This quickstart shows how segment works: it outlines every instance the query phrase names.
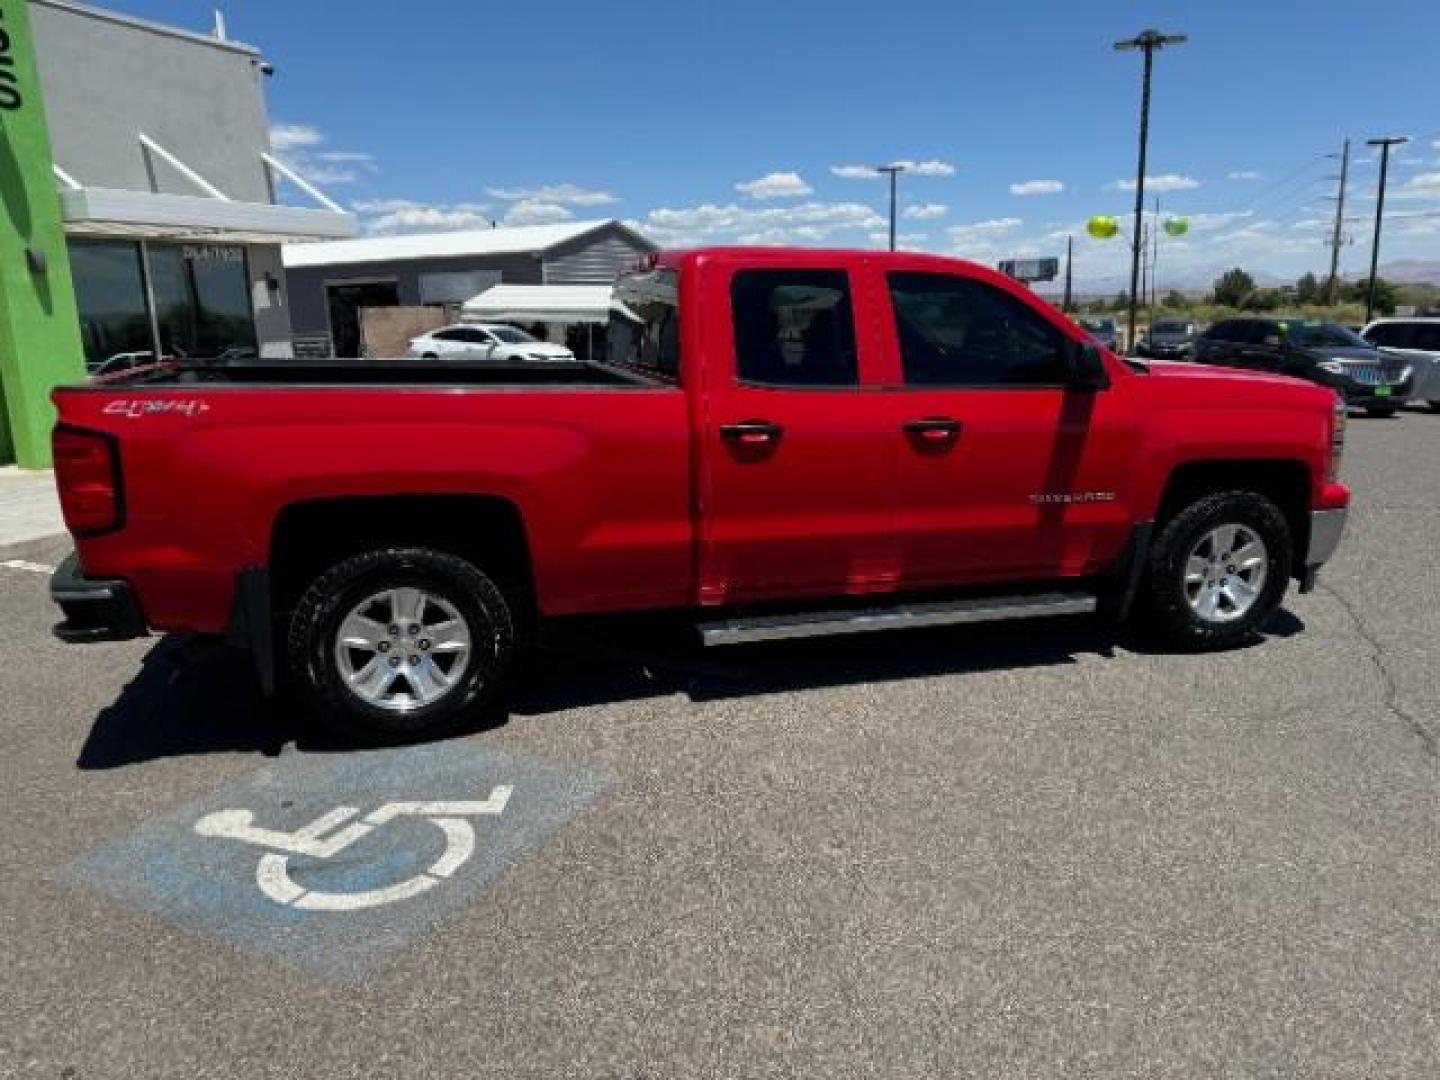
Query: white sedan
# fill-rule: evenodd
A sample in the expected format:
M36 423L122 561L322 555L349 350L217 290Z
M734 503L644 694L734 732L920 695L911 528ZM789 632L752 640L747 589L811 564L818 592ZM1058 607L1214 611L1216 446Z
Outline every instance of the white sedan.
M542 341L520 329L505 324L485 323L465 323L445 327L429 332L411 340L408 347L408 355L414 358L501 362L552 362L575 361L575 355L565 346Z

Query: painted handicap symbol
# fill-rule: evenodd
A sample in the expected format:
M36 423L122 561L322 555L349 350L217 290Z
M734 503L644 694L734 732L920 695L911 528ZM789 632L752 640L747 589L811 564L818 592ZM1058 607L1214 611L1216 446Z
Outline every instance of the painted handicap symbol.
M192 826L195 833L203 836L234 840L268 849L259 859L255 876L261 892L274 902L300 910L334 912L354 911L401 901L421 894L452 876L475 852L475 835L468 817L502 814L514 789L508 785L495 786L486 800L387 802L358 821L351 821L361 810L345 806L337 807L291 833L254 826L254 814L247 809L227 809L205 815ZM328 859L391 821L414 816L424 817L442 831L446 842L444 851L432 865L407 880L382 888L353 892L329 892L309 890L294 881L288 869L291 855Z

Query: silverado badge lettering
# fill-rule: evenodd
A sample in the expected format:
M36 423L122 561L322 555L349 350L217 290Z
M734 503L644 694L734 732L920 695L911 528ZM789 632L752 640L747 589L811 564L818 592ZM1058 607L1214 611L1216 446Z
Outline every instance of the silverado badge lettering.
M1116 498L1116 493L1112 491L1083 491L1079 492L1042 492L1029 495L1030 502L1037 504L1067 504L1105 502L1113 502Z
M148 415L174 413L188 417L192 417L208 411L210 406L207 402L195 399L163 399L159 400L131 399L117 399L106 404L102 411L108 415L115 415L133 419Z

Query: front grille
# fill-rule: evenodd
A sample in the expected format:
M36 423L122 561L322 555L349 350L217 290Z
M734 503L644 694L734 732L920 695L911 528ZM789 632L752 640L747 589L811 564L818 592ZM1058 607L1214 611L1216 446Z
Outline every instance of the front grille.
M1371 386L1396 383L1400 381L1403 373L1403 365L1371 362L1351 362L1344 364L1345 374L1359 384Z

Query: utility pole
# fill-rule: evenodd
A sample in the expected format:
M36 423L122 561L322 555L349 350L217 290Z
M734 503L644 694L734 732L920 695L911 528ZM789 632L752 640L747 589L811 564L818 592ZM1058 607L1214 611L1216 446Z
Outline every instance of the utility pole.
M1072 308L1072 268L1073 246L1073 236L1067 236L1066 262L1062 308L1062 312L1069 313Z
M1160 217L1160 201L1157 195L1154 200L1154 207L1152 221L1152 250L1150 270L1150 306L1153 321L1153 314L1158 305L1158 258L1161 226Z
M1366 323L1371 320L1374 307L1375 289L1388 168L1388 159L1391 146L1404 144L1409 141L1408 136L1386 136L1367 140L1367 145L1381 147L1381 165L1379 179L1372 253L1366 304Z
M1134 38L1113 43L1116 51L1141 50L1144 54L1138 161L1132 242L1132 258L1129 312L1128 347L1133 350L1136 330L1137 294L1142 248L1141 227L1142 223L1152 69L1154 52L1168 45L1185 43L1189 38L1185 35L1166 35L1148 28Z
M1132 353L1137 331L1135 313L1137 309L1137 303L1142 306L1148 299L1148 272L1150 263L1149 254L1151 226L1149 222L1145 222L1142 227L1142 235L1140 245L1142 256L1140 266L1139 294L1138 299L1132 294L1129 340Z
M1348 172L1350 141L1347 137L1342 144L1341 165L1338 191L1336 199L1337 204L1331 244L1332 249L1329 275L1326 286L1325 301L1327 305L1334 305L1338 281L1338 266L1343 235L1343 220Z
M889 175L890 193L889 220L889 250L896 251L897 231L897 180L898 174L906 170L906 166L898 163L875 166L875 172Z

